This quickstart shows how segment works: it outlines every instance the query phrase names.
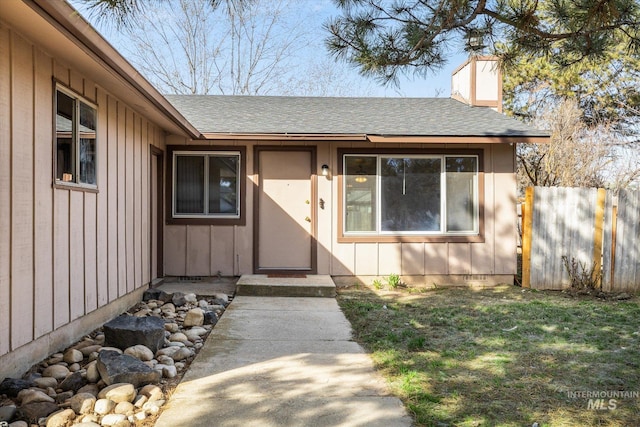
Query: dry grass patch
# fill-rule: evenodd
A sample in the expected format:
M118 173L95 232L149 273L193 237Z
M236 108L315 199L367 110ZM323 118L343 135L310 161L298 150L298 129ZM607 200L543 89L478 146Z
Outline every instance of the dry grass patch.
M637 355L640 348L640 306L637 299L622 301L596 299L589 296L574 296L559 292L538 292L512 287L477 290L449 288L421 292L399 288L391 292L364 287L339 289L338 301L353 326L355 339L370 352L378 368L388 380L393 392L401 398L420 426L530 426L536 422L541 426L623 426L636 425L640 409L640 360ZM574 392L622 392L628 393L612 402L606 396L604 405L586 397L575 397Z

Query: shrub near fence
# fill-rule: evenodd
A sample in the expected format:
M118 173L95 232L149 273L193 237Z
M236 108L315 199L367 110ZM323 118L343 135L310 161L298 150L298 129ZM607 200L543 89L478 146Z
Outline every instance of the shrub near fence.
M538 289L562 289L570 286L574 275L588 273L594 285L605 291L640 291L640 200L640 191L621 191L617 197L610 191L601 189L548 187L529 187L526 192L523 219L523 286ZM567 262L574 269L571 276L566 266Z

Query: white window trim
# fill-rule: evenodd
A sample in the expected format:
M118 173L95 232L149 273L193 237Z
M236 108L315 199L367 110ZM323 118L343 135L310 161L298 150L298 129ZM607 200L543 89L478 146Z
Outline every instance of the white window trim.
M56 82L55 87L53 111L54 142L53 146L54 176L54 182L56 186L93 190L98 190L99 162L98 125L99 127L98 112L98 105L90 101L81 95L67 87ZM80 116L80 108L79 101L94 109L96 113L95 134L96 132L95 153L95 172L96 184L83 183L77 182L80 166L80 160L77 152L75 154L74 177L74 181L66 181L59 179L56 175L57 165L57 92L61 92L74 99L74 116L78 121ZM72 137L75 151L79 151L79 135L77 130L78 124L72 119Z
M242 214L241 209L241 186L240 182L241 178L242 159L242 155L240 151L196 151L191 150L187 151L174 151L172 161L172 217L180 219L192 219L196 218L209 219L215 218L222 219L240 219ZM238 167L235 192L237 196L236 205L237 214L219 214L221 213L191 214L177 213L176 210L177 193L176 189L177 173L177 156L210 157L237 156L238 161L237 163ZM205 209L208 209L209 195L209 161L204 161L204 203Z
M404 236L476 236L480 235L479 201L480 197L478 180L479 174L479 156L474 154L413 154L391 153L378 154L372 153L357 153L352 154L343 154L343 164L346 171L347 157L376 157L376 216L375 221L376 231L347 231L347 187L346 173L342 185L342 201L344 208L342 214L342 221L343 227L342 234L346 237ZM381 230L382 209L381 205L382 201L381 182L382 178L380 173L382 157L387 158L398 158L441 159L440 202L440 230L434 231L385 231ZM446 231L447 225L446 192L446 158L474 158L476 162L476 170L473 180L474 206L473 219L473 230L452 232Z

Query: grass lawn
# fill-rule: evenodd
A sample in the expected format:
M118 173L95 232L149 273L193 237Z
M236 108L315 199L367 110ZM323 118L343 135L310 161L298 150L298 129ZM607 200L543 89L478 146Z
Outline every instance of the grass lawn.
M400 397L419 426L530 426L537 422L541 426L640 426L640 305L637 297L627 301L603 300L588 296L573 296L560 292L536 292L512 286L481 290L448 288L424 291L402 288L389 291L360 286L339 289L338 302L353 326L354 338L370 352L377 367L388 381L392 393ZM594 397L591 393L603 393L601 402Z

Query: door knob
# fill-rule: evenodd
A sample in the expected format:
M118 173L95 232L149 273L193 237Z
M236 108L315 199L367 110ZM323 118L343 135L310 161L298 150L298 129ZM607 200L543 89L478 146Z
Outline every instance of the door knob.
M308 216L306 216L305 219L305 221L310 222L311 222L311 218Z

